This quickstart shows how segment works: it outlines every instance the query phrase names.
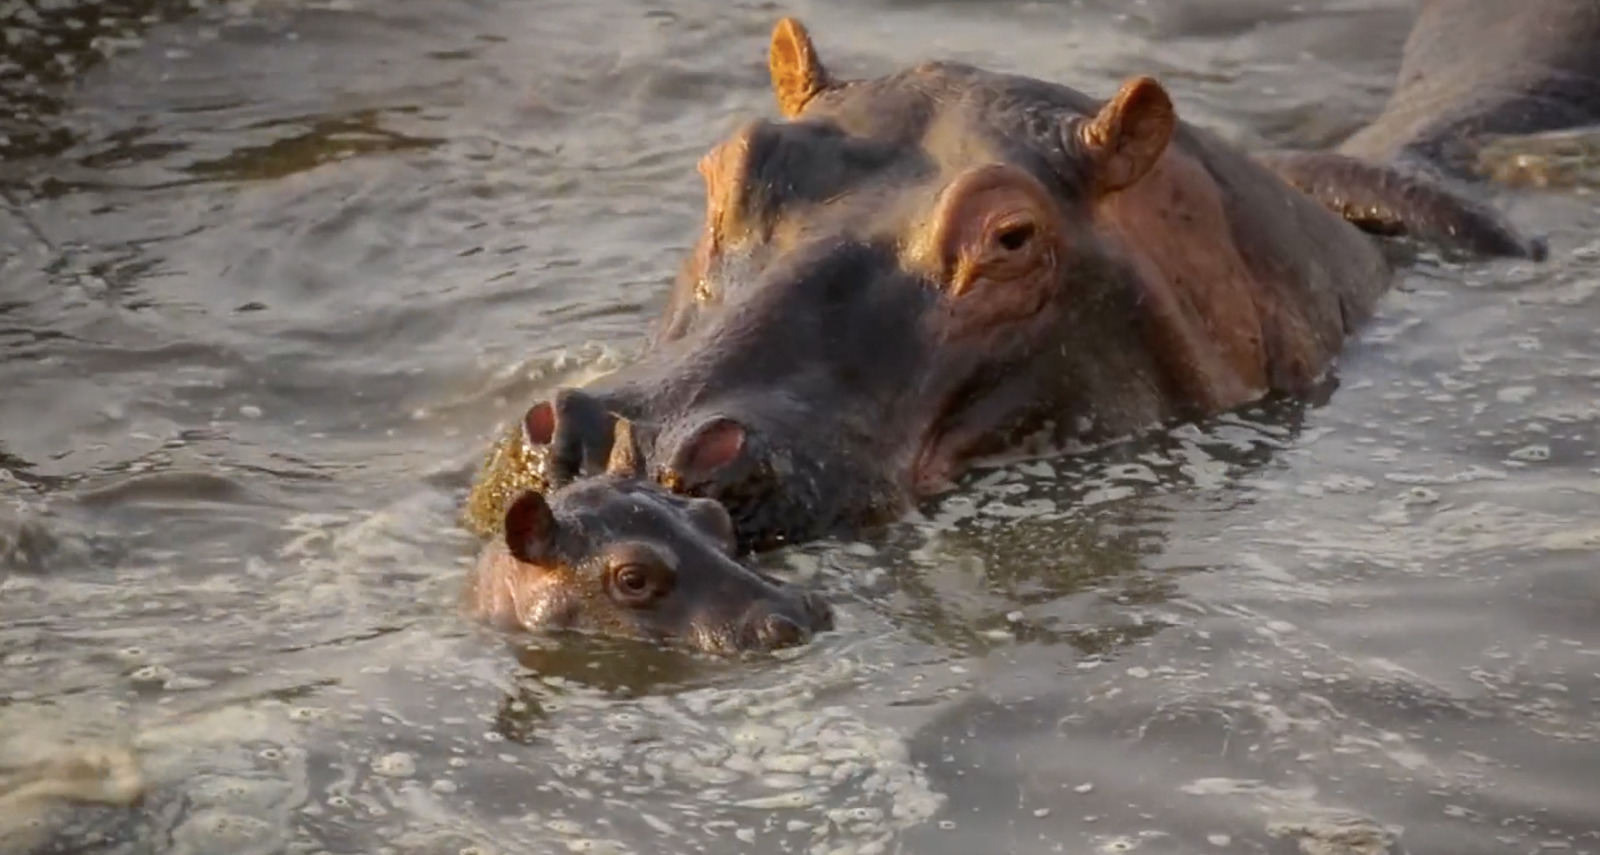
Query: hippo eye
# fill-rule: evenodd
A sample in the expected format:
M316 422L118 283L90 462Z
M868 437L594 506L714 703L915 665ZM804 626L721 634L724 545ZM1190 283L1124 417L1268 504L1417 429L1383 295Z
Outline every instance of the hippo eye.
M618 587L625 593L634 594L641 594L647 591L649 587L649 578L647 572L640 566L630 566L621 569L617 574Z
M629 606L640 607L648 605L669 593L673 586L672 574L664 567L642 563L630 563L617 566L610 572L608 589L613 598Z
M1004 250L1015 251L1020 249L1032 239L1036 232L1036 226L1031 222L1024 221L1001 228L996 235L996 241Z

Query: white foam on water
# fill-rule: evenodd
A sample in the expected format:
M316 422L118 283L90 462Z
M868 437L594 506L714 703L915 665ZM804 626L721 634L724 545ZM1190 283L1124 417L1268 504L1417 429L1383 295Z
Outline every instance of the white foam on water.
M1258 814L1270 837L1292 839L1302 855L1386 855L1399 840L1402 829L1380 824L1369 818L1319 804L1315 787L1275 787L1258 780L1209 778L1194 780L1180 786L1180 791L1190 796L1233 801L1232 809Z
M57 699L49 704L10 706L1 711L0 774L0 852L22 851L50 840L87 839L105 835L92 824L101 821L111 829L112 843L98 852L136 851L150 835L148 826L170 820L171 852L198 855L218 852L267 853L280 851L289 838L292 811L304 802L307 789L303 750L295 747L286 720L269 712L234 706L199 712L167 714L158 709L144 712L137 723L86 700ZM97 805L117 810L85 817L81 809Z
M470 625L449 610L465 569L440 563L442 530L453 523L454 505L438 496L421 494L365 515L304 515L293 520L277 568L262 566L258 573L274 580L256 618L266 623L338 614L346 634L405 615L412 627L352 649L313 649L278 657L283 676L245 677L232 691L266 692L275 682L333 680L338 686L292 702L253 702L249 707L289 728L277 751L326 754L344 773L309 794L306 809L321 822L356 822L376 841L468 841L489 851L677 852L679 846L776 845L816 852L882 852L899 830L931 818L942 802L910 760L903 736L865 711L825 699L893 671L870 641L820 657L799 651L735 684L624 698L562 677L512 676L516 665L502 648L485 651L461 640ZM517 745L484 730L487 703L520 685L533 688L541 717L535 742ZM253 847L257 824L194 813L187 821L195 838ZM437 571L404 593L383 587L385 572L430 567ZM479 806L504 794L508 784L526 795L527 807L508 817Z

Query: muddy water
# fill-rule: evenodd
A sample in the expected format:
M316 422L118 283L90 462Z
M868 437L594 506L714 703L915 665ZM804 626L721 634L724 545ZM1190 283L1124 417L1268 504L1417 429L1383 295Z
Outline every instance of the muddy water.
M1335 140L1381 105L1408 19L1402 2L972 3L554 3L381 1L0 3L0 348L0 851L125 853L856 852L1600 853L1600 444L1599 209L1580 187L1518 196L1518 221L1552 235L1554 262L1455 268L1423 257L1352 351L1325 406L1251 411L1076 460L981 472L961 494L862 544L815 544L768 560L841 604L841 630L791 657L718 663L617 645L508 640L473 628L451 610L472 545L453 525L468 475L493 429L543 389L605 371L631 355L702 209L693 161L741 118L772 113L763 73L765 35L780 12L801 14L836 70L857 75L939 55L1110 90L1122 74L1159 72L1185 112L1249 146Z

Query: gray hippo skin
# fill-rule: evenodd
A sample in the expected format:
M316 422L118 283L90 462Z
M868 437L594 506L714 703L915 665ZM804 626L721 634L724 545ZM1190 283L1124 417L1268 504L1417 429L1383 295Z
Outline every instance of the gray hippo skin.
M1473 141L1489 134L1572 126L1592 114L1595 10L1589 3L1459 1L1424 3L1389 110L1337 152L1249 156L1182 120L1156 80L1133 77L1104 102L1059 84L952 63L928 63L871 80L835 77L798 21L783 19L772 33L769 68L782 121L752 121L702 158L707 214L642 356L614 374L535 403L490 455L468 501L467 524L492 539L482 552L471 603L478 615L520 627L581 629L725 651L799 644L830 623L824 606L738 564L736 554L875 526L942 490L976 460L1104 443L1162 423L1205 417L1270 395L1302 400L1316 392L1344 344L1390 286L1393 272L1370 232L1411 235L1470 252L1539 257L1544 251L1456 187ZM618 569L653 562L644 578Z
M1495 138L1587 126L1600 119L1600 3L1593 0L1424 0L1406 44L1396 87L1382 115L1341 144L1336 153L1277 153L1261 158L1282 176L1370 232L1408 234L1472 253L1543 258L1544 243L1520 237L1492 208L1472 198L1466 184L1479 178L1473 167L1480 147Z
M528 409L520 429L491 456L469 501L468 524L486 535L498 531L505 505L541 478L519 478L543 455L547 489L602 470L611 444L610 419L634 420L647 477L680 493L719 500L732 516L740 550L759 549L878 524L946 487L975 460L1103 443L1167 422L1204 417L1270 395L1304 397L1315 391L1352 332L1391 285L1392 272L1374 240L1215 135L1183 122L1163 86L1148 77L1130 78L1106 101L1054 83L947 62L931 62L874 79L842 79L829 72L801 24L785 19L774 30L770 52L772 82L784 120L750 122L701 160L708 208L697 244L686 259L648 346L636 362L581 389L566 389Z

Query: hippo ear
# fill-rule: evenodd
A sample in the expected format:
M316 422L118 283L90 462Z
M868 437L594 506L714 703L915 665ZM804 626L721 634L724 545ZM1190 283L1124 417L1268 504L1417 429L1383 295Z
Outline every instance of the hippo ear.
M736 553L738 545L735 525L726 507L714 499L698 498L690 500L687 509L687 516L699 530L708 536L727 554L732 555Z
M553 555L557 524L543 495L535 491L526 491L507 510L504 525L504 535L506 544L512 556L524 563L541 563Z
M775 95L782 114L787 118L795 118L812 98L832 85L831 78L819 58L807 31L799 21L793 18L785 17L776 24L772 35L769 53L769 67Z
M715 417L701 425L671 454L668 471L663 474L663 485L675 490L709 482L720 472L740 458L745 449L748 434L743 425L729 418Z
M613 442L606 469L607 474L628 478L638 478L642 474L643 455L636 437L633 424L629 419L619 417L614 426Z
M552 443L556 428L555 405L550 401L540 401L531 407L523 417L523 427L528 443L539 446L546 446Z
M1091 159L1094 188L1101 193L1114 193L1134 184L1152 168L1164 153L1175 131L1177 120L1173 105L1166 90L1153 78L1142 76L1127 80L1115 95L1105 103L1096 116L1078 128L1078 137Z

